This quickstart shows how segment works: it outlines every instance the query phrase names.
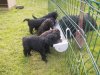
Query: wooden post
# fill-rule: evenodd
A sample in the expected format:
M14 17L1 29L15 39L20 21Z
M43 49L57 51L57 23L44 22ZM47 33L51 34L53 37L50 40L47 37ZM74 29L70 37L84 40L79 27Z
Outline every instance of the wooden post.
M84 9L85 7L84 6L86 5L82 1L84 1L84 0L81 0L81 6L80 6L80 15L79 15L79 21L78 21L78 24L80 28L79 29L78 31L76 31L76 39L78 43L79 48L82 48L85 42L84 42L84 37L82 37L82 35L84 36L84 33L83 33L83 18L84 18L84 13L83 13L84 12ZM83 34L81 35L81 34ZM81 29L80 29L81 28Z

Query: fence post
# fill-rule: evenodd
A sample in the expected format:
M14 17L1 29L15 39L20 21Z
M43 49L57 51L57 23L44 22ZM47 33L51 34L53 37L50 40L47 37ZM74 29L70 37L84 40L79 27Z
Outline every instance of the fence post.
M85 6L84 1L85 0L81 0L80 11L79 19L78 23L79 27L77 28L80 29L76 31L76 37L75 37L79 45L79 48L82 48L84 44L84 36L83 25L84 13L83 14ZM81 36L81 34L82 34L82 35Z

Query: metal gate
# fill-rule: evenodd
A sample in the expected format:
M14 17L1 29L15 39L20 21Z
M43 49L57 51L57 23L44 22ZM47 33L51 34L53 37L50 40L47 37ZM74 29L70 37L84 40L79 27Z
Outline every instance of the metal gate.
M100 4L99 0L49 0L48 2L48 6L49 12L53 11L57 11L59 15L58 20L59 23L62 30L65 36L66 34L65 29L68 27L71 31L71 36L68 40L69 46L68 50L65 53L65 60L63 64L64 64L65 68L62 70L64 70L64 74L61 75L65 75L69 74L74 75L100 75L100 42L99 44L100 40ZM69 35L68 36L69 38Z

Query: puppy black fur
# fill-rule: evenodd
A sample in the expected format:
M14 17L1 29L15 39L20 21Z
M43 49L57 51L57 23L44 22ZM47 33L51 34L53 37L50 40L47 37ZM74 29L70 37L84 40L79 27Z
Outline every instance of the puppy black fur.
M34 33L32 32L34 27L36 31L37 29L38 31L39 26L48 18L39 18L37 19L25 19L22 21L27 21L28 22L29 30L29 31L32 35ZM50 17L52 21L53 25L53 27L56 23L57 14L56 16L55 14Z
M57 19L58 15L56 11L52 12L51 12L46 15L40 18L52 18ZM34 19L39 19L33 15L32 15Z
M51 40L53 40L53 44L57 43L58 41L59 39L60 41L60 37L61 38L59 29L54 29L46 31L39 36L41 37L49 38L49 36L51 37L55 37ZM54 36L51 36L52 35Z
M63 28L64 31L64 34L66 34L66 28L68 27L71 31L74 36L75 36L76 28L75 27L77 27L76 24L78 25L79 22L79 16L75 16L75 15L73 15L68 17L68 16L63 17L62 19L59 20L59 25ZM96 21L93 19L93 17L92 17L88 13L84 15L84 17L83 17L83 29L86 32L93 30L93 28L87 20L89 20L92 24L94 26L94 28L97 28L97 24L96 24ZM70 33L67 34L67 37L70 38ZM72 22L71 20L69 20L69 17L75 22L75 23ZM75 23L77 23L75 24ZM72 24L74 24L72 25ZM73 26L73 25L75 25Z
M27 56L31 55L30 51L33 50L35 50L39 52L41 56L43 61L47 62L46 55L47 52L49 52L49 47L52 46L53 46L54 42L57 37L58 33L57 35L57 32L49 34L48 35L44 37L43 35L41 36L35 36L23 37L22 41L23 45L23 51L25 56ZM60 36L60 35L59 34L59 36Z
M29 30L30 33L33 34L32 30L33 32L33 28L35 28L35 30L38 30L39 26L47 19L45 18L41 18L43 19L34 19L36 20L30 19L25 19L22 21L27 21L28 22Z
M42 17L38 18L32 15L34 19L38 19L47 18L52 18L53 23L54 21L54 26L56 24L56 20L58 16L58 15L57 11L53 11L55 12L51 12L46 15Z
M54 22L52 21L53 20L49 18L45 20L38 29L38 35L39 35L48 30L50 30L51 27L53 30Z
M46 57L46 52L45 54L46 49L46 47L45 49L46 44L43 38L41 38L38 36L31 36L29 37L25 37L22 39L23 45L24 50L23 51L25 56L31 55L30 52L31 50L35 50L39 52L41 56L43 61L47 62Z
M53 44L59 43L57 42L62 39L59 38L61 38L60 33L61 32L57 29L54 29L46 31L40 35L40 37L51 38L53 40L51 41L52 43L50 46L53 47ZM46 53L52 53L50 51L49 45L47 45L46 48L47 48Z

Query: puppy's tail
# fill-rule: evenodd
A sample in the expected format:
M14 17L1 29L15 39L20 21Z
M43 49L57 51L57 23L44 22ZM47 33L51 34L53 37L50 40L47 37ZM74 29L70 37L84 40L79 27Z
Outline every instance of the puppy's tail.
M31 16L35 19L36 19L38 18L33 15Z
M31 20L29 19L24 19L23 22Z

